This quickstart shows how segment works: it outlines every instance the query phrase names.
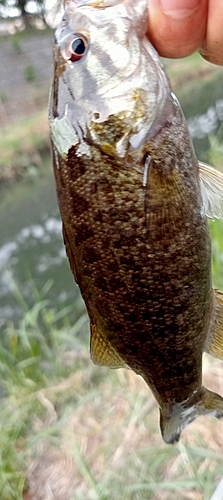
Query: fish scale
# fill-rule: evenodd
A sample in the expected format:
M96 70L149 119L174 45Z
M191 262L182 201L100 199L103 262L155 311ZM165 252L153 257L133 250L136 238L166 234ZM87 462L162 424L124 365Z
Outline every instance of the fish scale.
M64 19L57 29L54 54L54 80L50 99L49 116L53 147L54 168L66 250L72 270L86 304L91 324L91 357L95 363L115 368L122 367L130 368L143 377L153 392L160 409L160 423L163 439L168 443L177 442L185 426L201 414L223 417L223 399L202 386L202 355L205 350L223 359L223 307L221 293L211 288L211 243L207 217L223 216L223 176L209 166L199 163L194 153L186 122L178 102L171 90L158 55L146 37L147 2L130 0L93 3L79 0L69 0L65 5ZM80 38L83 54L75 55L72 42ZM128 53L128 59L121 55Z

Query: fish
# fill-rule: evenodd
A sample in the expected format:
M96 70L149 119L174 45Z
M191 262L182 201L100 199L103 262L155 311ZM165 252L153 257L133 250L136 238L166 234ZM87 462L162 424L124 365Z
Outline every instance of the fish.
M147 37L148 10L146 0L65 0L63 18L55 31L54 58L54 71L49 104L49 119L56 186L63 227L63 237L70 266L85 302L90 320L90 349L92 361L101 366L130 369L143 378L151 390L159 406L161 434L165 443L171 444L177 442L183 429L201 414L223 418L223 398L202 385L202 354L206 352L223 360L223 293L212 287L211 254L211 242L208 219L221 218L223 214L223 174L198 160L195 155L187 124L178 101L171 90L169 81L159 56Z

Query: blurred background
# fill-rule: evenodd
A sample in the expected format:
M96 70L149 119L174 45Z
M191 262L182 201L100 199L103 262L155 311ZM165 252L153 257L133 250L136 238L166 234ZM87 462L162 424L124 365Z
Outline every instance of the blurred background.
M64 249L52 167L47 112L48 96L52 72L52 59L53 31L61 15L61 5L41 0L0 0L0 306L0 395L2 403L0 413L0 490L2 499L55 500L89 499L110 500L172 499L174 494L180 499L210 499L223 474L223 423L200 418L183 432L181 443L173 447L162 442L158 427L158 408L149 390L143 381L133 373L122 370L113 371L93 366L89 356L89 326L83 302L70 271ZM163 60L173 88L180 101L186 116L198 158L223 170L223 69L203 61L197 53L183 60ZM223 227L220 221L210 222L213 241L213 263L214 285L223 289ZM221 362L204 356L204 378L208 387L223 394L222 384L223 368Z

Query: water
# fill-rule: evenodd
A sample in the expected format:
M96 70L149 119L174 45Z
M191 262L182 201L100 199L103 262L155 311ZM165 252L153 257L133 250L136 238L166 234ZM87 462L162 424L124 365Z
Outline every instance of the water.
M46 297L50 302L50 306L58 308L63 304L73 304L79 296L79 291L71 275L62 239L61 222L57 205L54 179L52 173L33 186L21 186L23 196L20 196L20 186L17 187L17 196L7 208L1 212L0 221L0 322L0 326L11 320L16 322L22 315L26 306L30 307L35 301L38 294L44 299L46 289L49 289Z
M193 139L197 140L205 138L209 135L216 132L219 128L223 120L223 99L218 99L214 104L210 106L204 114L193 117L188 119L188 123L190 132Z
M78 307L75 314L83 307L78 288L75 283L66 257L61 233L61 223L57 204L54 179L52 172L39 181L34 184L21 185L12 190L12 199L6 208L0 206L0 327L11 321L17 323L22 316L26 307L30 307L36 300L38 294L44 298L45 294L51 306L58 308L65 304L72 305L78 300ZM223 95L222 74L211 81L203 81L199 88L197 84L194 90L187 91L184 96L184 89L178 94L187 118L198 157L204 161L208 161L209 141L209 134L218 134L219 138L223 140Z
M217 136L219 141L223 143L223 71L219 71L218 73L210 75L192 84L186 84L176 93L179 99L188 122L189 128L197 156L200 160L208 162L209 158L210 140L209 141L210 136Z

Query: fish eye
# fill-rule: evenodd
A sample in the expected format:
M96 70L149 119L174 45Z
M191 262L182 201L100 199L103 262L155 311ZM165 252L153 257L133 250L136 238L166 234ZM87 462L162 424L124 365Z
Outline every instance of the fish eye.
M78 61L86 54L88 46L88 41L86 37L84 35L80 34L75 34L70 44L70 54L69 61L74 62Z

